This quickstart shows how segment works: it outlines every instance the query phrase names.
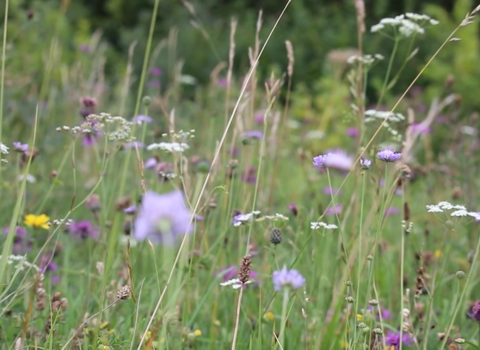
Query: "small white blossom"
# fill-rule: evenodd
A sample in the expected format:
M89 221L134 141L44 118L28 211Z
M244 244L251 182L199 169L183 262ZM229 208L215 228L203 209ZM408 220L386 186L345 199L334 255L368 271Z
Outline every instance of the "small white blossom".
M246 281L248 282L243 283L237 278L233 279L220 283L221 286L232 286L233 289L238 289L242 287L242 285L244 285L252 283L253 282L251 280Z
M439 22L426 15L411 13L407 13L404 15L400 15L393 18L386 18L382 19L379 23L371 27L371 33L378 32L385 30L387 26L394 28L396 34L398 32L401 36L408 37L415 33L420 34L424 34L425 30L422 26L426 24L435 25Z
M25 179L26 179L26 181L30 183L34 183L36 182L36 178L33 175L29 174L26 175L20 174L17 178L18 181L21 182Z
M160 142L162 143L155 143L148 146L147 145L147 150L151 151L152 150L159 149L164 150L171 153L176 152L182 152L188 149L190 149L189 148L188 144L175 142L170 143L164 142Z
M281 214L277 213L275 215L271 215L265 216L266 219L274 221L288 221L289 219L289 218Z
M0 143L0 150L2 154L8 154L9 152L9 147L8 147L2 143Z
M254 217L259 215L260 213L260 211L253 211L253 212L245 214L240 214L235 216L233 226L237 227L242 225L243 224L250 222Z
M322 226L323 228L331 230L339 228L336 225L332 224L327 224L323 222L311 222L311 229L315 229L314 230L321 228Z

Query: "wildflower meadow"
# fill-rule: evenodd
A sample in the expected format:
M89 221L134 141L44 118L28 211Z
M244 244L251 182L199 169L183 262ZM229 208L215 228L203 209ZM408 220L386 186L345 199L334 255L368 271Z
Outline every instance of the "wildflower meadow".
M70 35L71 14L80 11L73 0L29 10L7 0L2 3L0 106L1 169L0 174L0 349L210 349L389 349L480 349L480 232L478 99L479 76L478 4L461 0L450 17L435 7L426 7L424 14L404 12L372 22L363 0L350 1L343 16L357 27L348 34L355 47L340 47L315 60L325 71L309 91L296 77L296 70L306 68L295 59L305 48L280 27L300 12L295 0L278 3L274 21L264 21L265 12L256 10L252 37L238 29L243 16L229 18L227 41L217 48L199 2L178 2L209 51L222 60L214 66L202 65L205 82L189 71L189 63L198 57L177 55L189 42L174 28L163 38L155 31L162 1L150 1L142 16L149 29L128 42L129 50L112 51L94 25L82 20L84 32ZM261 66L268 46L278 42L273 65ZM249 41L249 50L241 51L235 43ZM236 64L241 57L247 59L248 65Z

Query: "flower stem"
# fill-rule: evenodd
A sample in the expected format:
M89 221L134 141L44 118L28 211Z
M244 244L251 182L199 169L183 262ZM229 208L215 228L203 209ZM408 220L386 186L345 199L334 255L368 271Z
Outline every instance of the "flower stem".
M285 348L284 339L286 323L287 323L287 313L289 297L289 292L290 292L289 288L285 288L283 294L282 312L281 323L281 325L279 343L282 348Z
M233 336L232 345L231 349L234 350L235 350L236 346L237 334L238 334L239 322L241 306L241 304L243 293L243 288L244 290L243 284L240 288L239 296L238 298L236 315L235 326Z

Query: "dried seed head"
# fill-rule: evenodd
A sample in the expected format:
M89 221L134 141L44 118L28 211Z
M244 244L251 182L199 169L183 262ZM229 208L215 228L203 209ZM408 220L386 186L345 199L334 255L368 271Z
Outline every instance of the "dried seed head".
M274 228L271 232L270 237L270 241L272 244L277 245L281 243L282 241L282 237L281 230L278 228Z
M93 212L95 212L99 211L101 206L100 203L100 199L99 195L94 194L90 196L89 196L86 201L85 203L87 208Z
M116 200L115 207L117 211L122 211L131 205L131 199L128 197L122 197Z
M239 271L239 279L242 284L245 284L249 279L251 271L251 260L250 256L245 256L242 261Z
M124 286L118 290L117 295L117 299L120 300L127 300L130 296L130 289L129 285L126 285Z

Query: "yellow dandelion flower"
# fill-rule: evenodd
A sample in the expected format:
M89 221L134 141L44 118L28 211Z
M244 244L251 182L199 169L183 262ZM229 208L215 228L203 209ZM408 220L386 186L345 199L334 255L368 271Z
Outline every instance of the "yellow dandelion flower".
M115 328L114 330L113 328L109 330L108 333L111 334L115 333Z
M30 226L37 228L49 229L49 227L47 224L51 218L44 214L38 215L33 214L29 214L25 216L25 222L24 220L25 225Z
M363 315L361 314L357 314L356 317L357 321L359 322L363 321Z
M198 329L197 328L194 332L195 337L198 337L202 335L202 334L201 330Z
M442 254L441 250L438 250L438 249L434 251L434 254L435 258L438 258L442 256Z
M266 314L265 312L264 319L266 321L271 322L275 320L275 315L271 312L267 312Z

